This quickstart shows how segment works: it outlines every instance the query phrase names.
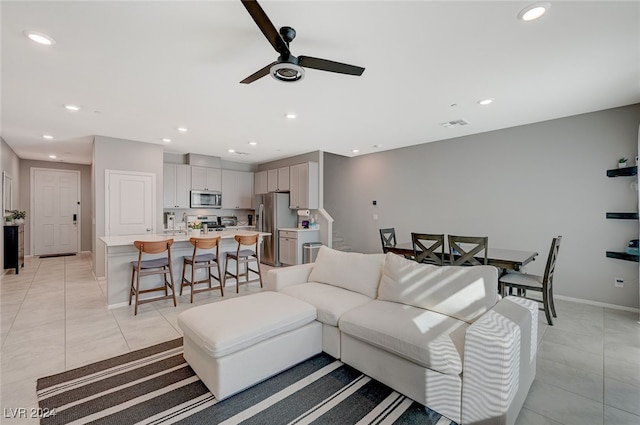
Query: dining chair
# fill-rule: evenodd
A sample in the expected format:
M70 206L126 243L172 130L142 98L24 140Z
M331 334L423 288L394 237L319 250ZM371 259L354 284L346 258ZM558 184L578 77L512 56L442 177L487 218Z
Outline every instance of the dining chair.
M462 236L448 235L449 250L450 256L450 263L452 266L465 265L488 265L488 237ZM479 256L479 254L484 251L484 253ZM482 261L478 260L479 257Z
M395 247L397 244L395 230L395 228L380 228L379 231L381 239L383 253L387 252L389 247Z
M509 287L509 294L512 295L512 290L517 288L517 295L540 302L545 313L549 325L554 325L551 316L557 317L553 297L553 279L562 236L558 236L552 240L551 246L545 269L543 276L534 275L516 271L508 271L499 278L499 288L500 294L504 297L506 294L506 287ZM534 298L529 298L525 295L527 290L534 291L542 293L542 300Z
M444 242L444 234L428 234L411 232L411 236L413 248L413 258L416 262L432 264L441 266L445 263Z
M243 274L245 275L245 281L241 283L259 282L261 289L263 286L259 255L259 236L257 233L253 235L235 235L235 239L238 245L236 252L229 252L226 254L223 286L226 282L227 276L230 276L236 280L236 293L239 293L240 275L240 271L242 263L246 266L246 270ZM230 272L228 266L230 259L236 263L235 273ZM249 268L249 262L255 262L257 265L257 270ZM250 271L258 275L257 279L250 280ZM243 246L248 248L242 249Z
M180 295L182 295L183 289L186 286L190 287L190 302L193 303L194 294L206 291L220 289L220 296L224 296L223 286L221 282L221 274L219 262L219 244L221 237L217 236L215 237L199 238L193 237L188 240L193 246L193 250L192 255L183 257L183 265L180 290ZM206 278L200 280L196 280L197 270L204 269L207 274ZM204 288L196 289L195 284L208 283L208 287ZM212 285L212 279L218 280L219 285L214 287ZM187 279L186 272L189 267L191 280ZM217 269L217 276L213 274L213 269Z
M174 287L174 282L171 263L171 247L174 241L173 238L159 241L134 241L134 245L139 252L138 261L131 261L132 269L129 304L130 306L135 293L135 300L134 315L137 315L139 303L140 304L167 299L173 299L174 307L177 306ZM140 281L143 276L162 274L164 282L162 286L144 289L140 289ZM164 296L145 299L138 299L140 294L157 291L165 291ZM166 252L166 256L143 260L143 254L161 254ZM167 292L170 287L171 295ZM166 279L169 274L170 281Z

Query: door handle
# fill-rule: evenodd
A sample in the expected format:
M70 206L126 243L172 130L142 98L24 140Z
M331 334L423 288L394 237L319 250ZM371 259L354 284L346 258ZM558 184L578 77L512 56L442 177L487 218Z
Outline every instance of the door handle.
M151 228L147 228L146 230L147 232L151 232L153 230Z
M77 214L73 214L73 223L76 224L77 222Z

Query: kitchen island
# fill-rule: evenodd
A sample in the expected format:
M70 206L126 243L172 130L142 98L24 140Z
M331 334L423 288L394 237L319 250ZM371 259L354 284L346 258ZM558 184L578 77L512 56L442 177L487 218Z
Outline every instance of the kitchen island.
M105 268L107 276L107 299L108 309L128 305L131 280L131 261L138 261L138 250L132 245L135 240L149 241L159 241L171 238L175 241L171 248L172 266L175 292L178 296L180 289L180 280L182 271L183 257L192 255L193 247L189 241L191 234L179 233L174 234L151 234L116 236L105 236L98 238L105 246ZM237 250L237 244L234 238L237 235L247 235L260 234L259 243L262 243L262 238L270 233L239 230L227 230L223 231L212 231L197 237L213 237L220 236L221 240L219 245L221 274L224 274L224 263L226 252ZM141 289L159 286L161 285L160 276L154 276L141 279ZM201 276L196 275L197 280L204 277L204 270L200 269ZM154 256L146 254L144 259L154 258ZM166 253L155 256L158 257L165 256ZM151 299L154 295L145 294ZM189 287L184 289L189 292Z

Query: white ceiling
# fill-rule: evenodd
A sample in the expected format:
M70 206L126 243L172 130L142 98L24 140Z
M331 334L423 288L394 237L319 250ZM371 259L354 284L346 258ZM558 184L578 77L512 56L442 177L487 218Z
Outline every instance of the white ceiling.
M640 102L640 1L556 1L544 17L529 23L517 20L517 13L532 1L441 1L260 1L261 5L276 27L288 25L296 29L297 37L290 46L294 55L313 56L366 67L361 78L308 69L304 80L295 84L278 82L268 76L246 86L238 82L278 57L239 0L219 1L102 2L94 1L1 1L2 37L1 135L21 159L49 160L48 154L56 154L62 162L90 164L93 134L164 145L167 152L207 154L239 162L258 163L316 150L352 156L352 148L361 150L357 155L494 130ZM49 48L29 41L22 32L28 29L46 33L57 41ZM444 128L440 123L460 118L470 122L466 127ZM488 97L497 99L491 106L479 106L477 100ZM83 107L75 113L62 108L70 103ZM286 120L286 112L296 112L297 120ZM178 134L177 126L187 126L188 134ZM56 137L52 142L41 138L45 132ZM249 155L229 154L229 147ZM169 145L161 141L164 136L173 139Z

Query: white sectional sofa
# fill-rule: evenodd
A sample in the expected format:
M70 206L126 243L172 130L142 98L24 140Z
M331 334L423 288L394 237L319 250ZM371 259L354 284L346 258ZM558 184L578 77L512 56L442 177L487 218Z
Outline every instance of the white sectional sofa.
M267 275L266 289L284 293L313 305L317 311L317 319L322 325L322 346L324 351L411 398L460 424L514 424L535 376L536 363L538 307L535 302L514 297L500 298L497 292L498 270L491 266L455 267L441 267L417 263L394 254L363 254L337 251L322 246L314 263L270 270Z

